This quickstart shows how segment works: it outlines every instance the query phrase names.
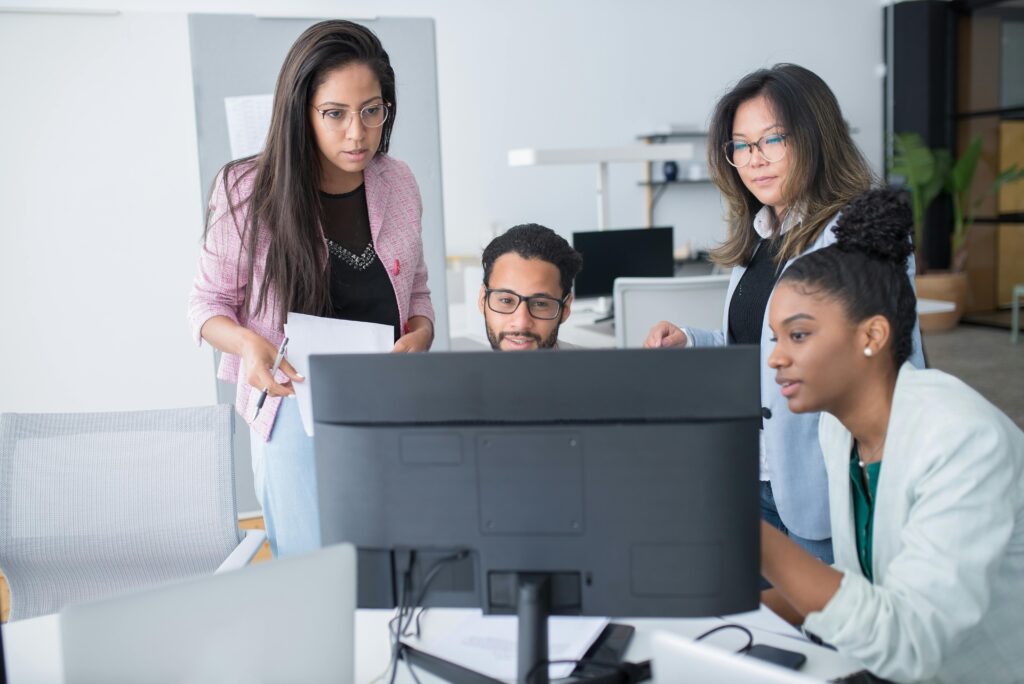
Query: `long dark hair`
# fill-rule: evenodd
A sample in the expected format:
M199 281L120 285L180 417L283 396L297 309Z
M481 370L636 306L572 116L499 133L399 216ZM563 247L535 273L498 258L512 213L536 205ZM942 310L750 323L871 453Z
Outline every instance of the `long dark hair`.
M804 292L824 294L843 304L848 319L856 324L875 315L882 315L888 320L892 330L891 350L897 369L910 357L913 349L913 333L917 318L916 299L907 271L907 261L914 248L911 240L912 213L904 197L890 190L872 190L857 198L845 208L835 230L837 243L798 258L781 276L780 282L798 283Z
M352 64L365 64L380 82L383 99L391 104L388 118L384 124L377 154L387 154L397 111L395 76L388 55L373 31L351 21L331 20L318 23L305 30L289 50L277 79L270 126L264 150L256 156L229 162L221 173L233 218L239 208L247 204L241 238L248 248L248 283L253 284L256 265L253 261L261 230L271 238L259 292L246 288L243 309L245 317L262 312L272 291L279 323L284 321L288 311L320 315L328 314L330 307L326 252L322 234L322 210L319 194L321 169L316 140L309 121L312 96L331 71ZM245 197L238 197L238 184L252 173L252 191ZM210 228L208 215L204 238Z
M778 64L769 69L761 69L745 76L717 103L710 125L707 150L710 176L727 201L729 232L725 242L711 253L715 261L724 266L747 265L759 238L752 226L754 217L764 205L744 186L738 171L726 159L725 144L732 139L732 127L737 109L746 101L762 95L766 98L786 135L787 156L792 159L787 185L782 190L787 207L801 211L803 221L785 234L777 259L780 264L800 254L811 244L840 209L872 185L873 177L867 163L852 139L835 96L824 81L810 70L794 64Z

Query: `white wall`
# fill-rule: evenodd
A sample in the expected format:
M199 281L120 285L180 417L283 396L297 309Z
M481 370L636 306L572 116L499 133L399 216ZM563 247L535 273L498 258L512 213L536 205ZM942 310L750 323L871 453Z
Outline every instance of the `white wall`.
M212 355L191 343L185 320L185 299L194 271L202 226L187 27L184 16L133 15L84 17L0 13L0 328L0 344L5 390L0 395L0 411L72 411L162 408L215 403Z
M201 403L214 395L208 357L189 346L183 314L201 224L185 12L226 12L298 16L433 16L436 20L447 253L476 255L494 233L524 220L544 223L565 234L595 227L594 170L588 167L507 167L507 150L520 146L563 147L629 144L638 133L670 122L704 125L716 98L745 72L781 61L794 61L815 70L833 87L862 148L877 171L881 163L882 97L877 68L883 54L879 0L729 0L716 3L648 0L354 0L341 4L327 0L135 0L30 2L35 7L124 10L121 18L96 17L94 31L26 45L17 31L19 16L0 11L0 143L4 181L0 183L0 321L0 352L16 382L0 401L0 410L106 408L118 404L142 383L154 383L162 392L149 403ZM709 246L724 236L718 199L710 186L668 189L655 218L659 224L677 224L677 240ZM611 168L611 225L636 226L643 220L639 164ZM108 28L115 21L139 22L137 78L129 85L106 82L110 41L131 40ZM101 235L75 228L98 222L109 231ZM152 262L121 259L120 255L152 253ZM26 0L0 0L0 6L26 6ZM40 382L55 372L61 381Z

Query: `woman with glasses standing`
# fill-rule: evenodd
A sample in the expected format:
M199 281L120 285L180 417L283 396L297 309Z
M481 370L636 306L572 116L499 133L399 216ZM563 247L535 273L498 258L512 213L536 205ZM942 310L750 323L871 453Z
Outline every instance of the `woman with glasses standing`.
M304 433L295 400L284 400L303 379L285 359L276 374L271 373L289 311L394 326L396 352L426 351L433 342L433 318L421 237L421 198L413 175L404 163L387 155L397 108L395 75L387 53L371 30L349 21L331 20L307 28L290 49L277 80L271 122L264 150L255 156L230 162L219 174L211 194L198 271L190 296L189 319L197 342L203 339L224 353L217 377L237 383L236 409L250 426L255 482L274 556L301 553L320 546L313 440ZM261 410L255 409L258 395L269 394Z
M723 194L728 208L729 238L711 254L717 264L732 268L721 331L680 327L664 320L654 326L644 344L648 347L688 347L752 344L760 345L762 425L760 445L761 506L763 518L822 561L833 562L826 475L818 438L818 414L792 414L784 398L777 392L766 361L773 348L765 310L780 275L796 258L836 242L832 231L844 206L870 188L873 174L852 139L834 94L820 77L803 67L784 63L748 74L717 103L710 125L708 155L712 180ZM912 363L923 368L919 329L915 324ZM907 266L913 277L913 258Z

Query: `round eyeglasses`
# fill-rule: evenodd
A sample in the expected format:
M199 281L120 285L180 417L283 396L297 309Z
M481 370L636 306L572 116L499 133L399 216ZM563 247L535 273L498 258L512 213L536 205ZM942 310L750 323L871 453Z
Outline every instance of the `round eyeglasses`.
M731 165L737 168L743 168L750 164L753 157L753 152L756 148L762 159L770 163L778 162L786 155L786 141L787 135L782 133L773 133L764 136L754 142L739 140L731 140L725 143L724 148L726 159Z
M529 314L534 318L541 320L552 320L558 318L569 295L568 294L561 300L544 295L524 296L510 290L485 288L487 308L499 314L513 314L522 302L526 302Z
M341 131L346 129L351 125L353 118L353 110L345 108L331 106L313 107L320 115L326 127L332 131ZM362 125L368 128L378 128L386 122L392 104L387 102L377 102L363 107L358 111Z

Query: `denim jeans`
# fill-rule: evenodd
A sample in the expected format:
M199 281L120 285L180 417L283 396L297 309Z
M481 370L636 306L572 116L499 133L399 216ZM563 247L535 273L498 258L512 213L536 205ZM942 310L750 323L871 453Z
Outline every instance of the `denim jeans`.
M781 531L807 551L824 562L831 565L834 561L831 538L820 540L811 540L800 537L789 531L781 520L774 499L770 481L761 481L761 513L764 520ZM761 584L761 591L769 589L772 585L762 577Z
M256 493L262 507L267 535L274 557L301 554L320 548L320 537L315 460L313 438L305 433L294 397L287 397L281 401L269 441L265 442L259 435L251 432L252 458Z

